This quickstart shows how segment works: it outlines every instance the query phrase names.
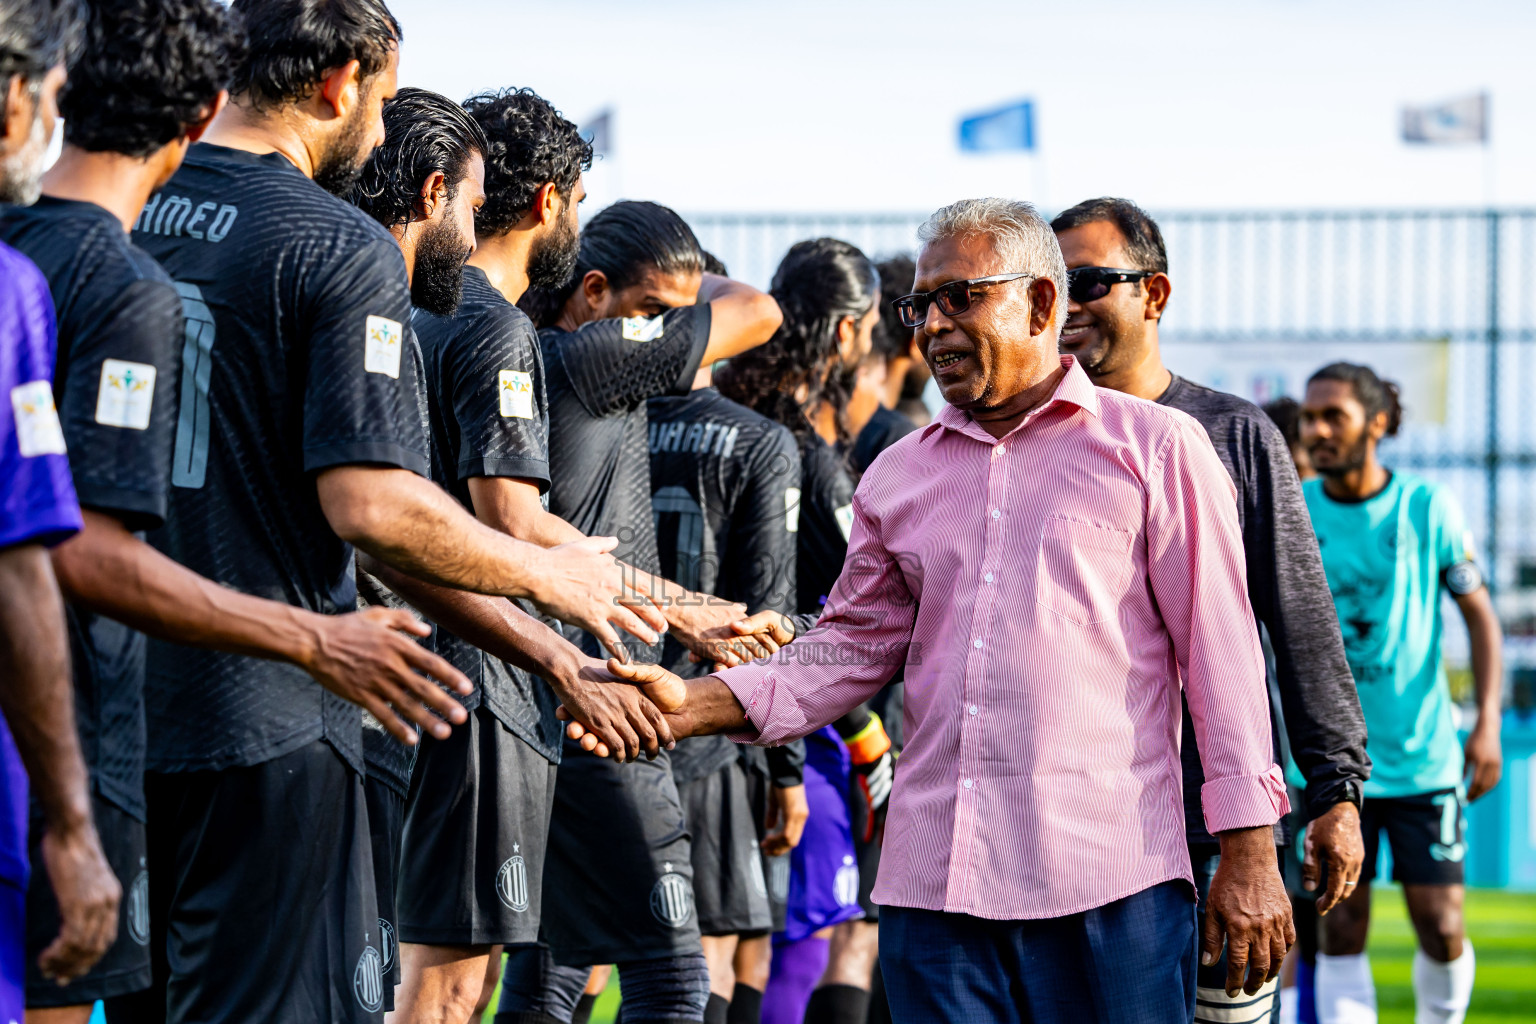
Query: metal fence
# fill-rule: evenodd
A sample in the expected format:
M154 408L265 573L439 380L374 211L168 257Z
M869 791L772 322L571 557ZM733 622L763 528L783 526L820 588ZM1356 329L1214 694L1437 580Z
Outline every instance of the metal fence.
M1509 638L1506 654L1519 684L1529 688L1536 664L1536 371L1536 210L1406 210L1402 211L1182 212L1155 214L1167 241L1174 294L1161 331L1169 367L1194 379L1259 400L1299 392L1309 372L1339 357L1373 364L1383 375L1403 381L1407 410L1405 430L1382 449L1387 463L1447 483L1455 489L1484 555ZM797 239L826 235L844 238L876 257L912 249L921 215L705 215L689 218L703 243L743 279L765 286L780 256Z

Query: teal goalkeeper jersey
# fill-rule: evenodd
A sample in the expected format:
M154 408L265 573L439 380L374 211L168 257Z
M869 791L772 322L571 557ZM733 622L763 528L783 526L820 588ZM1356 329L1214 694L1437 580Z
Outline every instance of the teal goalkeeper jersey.
M1441 591L1446 572L1473 559L1473 544L1461 510L1449 489L1408 474L1395 473L1379 494L1358 503L1330 499L1317 479L1304 483L1304 490L1368 730L1367 750L1374 768L1363 790L1367 797L1397 797L1455 787L1462 781L1463 765L1441 653L1443 627Z

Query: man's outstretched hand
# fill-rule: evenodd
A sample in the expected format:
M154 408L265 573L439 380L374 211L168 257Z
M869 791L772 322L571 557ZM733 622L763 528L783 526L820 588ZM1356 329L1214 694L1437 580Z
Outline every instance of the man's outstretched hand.
M1279 873L1271 826L1220 832L1221 858L1209 892L1201 940L1201 963L1211 965L1220 958L1224 941L1227 954L1226 993L1235 997L1239 990L1254 996L1264 984L1278 975L1283 960L1296 938L1289 899Z
M565 732L586 751L621 762L634 761L642 751L653 760L663 746L670 750L675 744L674 734L663 710L674 710L681 705L686 689L683 680L662 670L671 679L640 686L616 676L610 666L632 667L613 658L607 667L595 660L582 667L574 679L553 680L550 684L563 703L557 709L557 717L570 723ZM637 666L643 668L660 668L656 666Z
M606 669L619 683L627 683L630 687L608 684L616 689L634 688L660 710L673 738L680 739L691 736L724 732L750 732L754 728L747 720L740 704L725 684L711 677L686 681L658 665L626 663L611 658ZM601 737L595 737L569 709L561 708L557 712L562 719L570 721L566 735L596 753ZM619 756L619 752L608 749L617 760L633 759Z
M676 608L670 618L674 626L673 634L690 652L692 661L712 663L718 667L732 667L770 656L794 638L793 627L782 613L769 610L747 617L745 605L723 603L710 599L704 603Z
M420 646L414 639L429 635L432 629L405 610L373 607L358 612L314 618L315 642L299 664L326 689L368 710L399 741L411 746L417 742L416 725L441 741L451 734L450 724L461 724L468 719L463 706L452 694L467 695L474 691L469 679L442 658Z
M668 620L652 596L638 587L633 573L609 554L619 541L612 537L591 537L542 550L542 562L531 601L547 614L592 633L615 657L627 658L627 652L614 627L624 630L648 645L655 645L668 629Z
M690 660L696 663L712 662L717 670L736 666L776 653L795 638L794 624L790 618L777 611L765 610L754 615L728 622L729 632L717 632L708 638L709 646L690 650Z

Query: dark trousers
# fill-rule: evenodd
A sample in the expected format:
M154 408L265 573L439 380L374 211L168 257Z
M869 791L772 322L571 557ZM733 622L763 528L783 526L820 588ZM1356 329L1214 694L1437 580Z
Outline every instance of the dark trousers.
M1186 882L1169 881L1087 912L1041 920L995 921L959 914L886 906L879 921L881 969L895 1024L1086 1024L1189 1024L1193 1016L1198 948L1194 896Z

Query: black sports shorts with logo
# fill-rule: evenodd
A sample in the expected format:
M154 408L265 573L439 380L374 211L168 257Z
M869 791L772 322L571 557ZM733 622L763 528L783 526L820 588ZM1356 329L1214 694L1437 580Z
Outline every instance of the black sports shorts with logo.
M735 758L714 773L681 784L678 788L691 843L695 905L700 930L703 935L755 934L767 932L772 925L765 871L747 791L747 776L739 760Z
M26 903L26 1007L46 1008L82 1005L149 988L152 983L149 892L145 825L113 803L93 794L93 815L107 861L120 882L122 892L117 938L99 962L84 976L64 986L44 977L36 964L39 954L58 937L61 924L58 905L42 859L40 844L43 821L36 805L32 808L30 838L31 874Z
M383 1019L385 988L364 781L326 741L318 740L260 764L211 771L146 773L151 944L155 976L153 989L108 1002L107 1015L112 1024L178 1024L216 1020L223 1024L376 1024Z
M394 993L401 980L395 893L395 886L400 860L405 798L388 782L369 775L365 777L365 797L369 823L370 839L374 869L376 901L378 908L379 950L384 978L384 1008L386 1012L394 1010Z
M777 857L769 857L761 852L761 843L767 836L767 814L772 784L766 773L743 764L746 769L746 790L767 884L771 924L770 930L776 932L785 930L787 923L787 903L791 862L791 855L787 853Z
M1385 830L1392 855L1392 879L1398 883L1432 885L1462 885L1465 880L1466 829L1465 798L1458 787L1443 790L1392 798L1366 798L1362 803L1361 826L1365 847L1365 860L1360 879L1361 886L1370 884L1376 874L1381 832Z
M483 705L445 741L422 736L407 798L399 879L396 891L399 934L402 942L439 945L529 944L538 938L548 832L558 767L498 721Z
M585 966L701 953L699 922L693 903L693 873L689 837L668 756L621 765L594 756L567 739L557 785L544 878L544 912L541 936L560 965Z

